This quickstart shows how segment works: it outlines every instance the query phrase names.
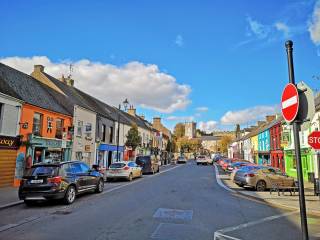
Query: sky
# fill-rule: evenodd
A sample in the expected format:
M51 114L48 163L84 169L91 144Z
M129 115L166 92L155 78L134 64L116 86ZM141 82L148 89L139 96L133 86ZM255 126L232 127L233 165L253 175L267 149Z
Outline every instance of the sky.
M271 0L267 1L235 0L185 1L153 0L63 1L29 1L3 0L0 3L0 62L4 63L28 74L32 72L34 64L44 64L46 72L58 78L70 74L69 67L72 63L72 75L76 87L112 105L118 106L126 97L137 109L137 113L152 121L152 116L160 116L166 126L172 129L177 122L196 121L200 129L206 131L234 129L237 122L243 127L252 125L266 115L279 112L280 101L282 90L288 81L285 41L291 39L294 43L294 59L296 82L303 81L316 91L320 90L320 0Z

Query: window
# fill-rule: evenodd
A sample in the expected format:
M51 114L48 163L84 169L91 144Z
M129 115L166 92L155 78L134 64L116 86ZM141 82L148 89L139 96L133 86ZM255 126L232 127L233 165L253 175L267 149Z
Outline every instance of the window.
M76 174L77 173L81 173L82 171L82 169L80 163L75 163L71 165L72 171L72 173Z
M84 163L80 163L81 167L81 171L84 173L87 173L90 169L90 167Z
M91 138L92 128L92 124L90 123L86 123L85 129L85 133L86 137Z
M57 118L56 121L56 133L55 137L59 139L62 139L63 134L64 120L62 119Z
M113 143L113 133L114 129L111 125L110 129L109 138L109 143Z
M77 136L82 136L83 121L78 121L77 128Z
M41 136L42 128L42 121L43 117L42 114L38 113L34 113L33 122L33 131L32 131L34 135L39 136Z
M59 173L60 175L65 176L72 174L72 167L71 169L70 164L63 164L60 169Z
M104 143L106 140L106 125L104 124L102 124L102 128L101 131L102 137L101 138Z

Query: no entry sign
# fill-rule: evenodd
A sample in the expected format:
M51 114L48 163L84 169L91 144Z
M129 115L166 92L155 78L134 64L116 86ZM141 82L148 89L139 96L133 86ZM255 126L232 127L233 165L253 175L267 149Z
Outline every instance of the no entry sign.
M314 149L319 150L320 148L320 131L315 131L311 133L308 137L308 144Z
M291 122L295 119L298 113L299 107L299 98L298 91L295 85L291 83L287 84L283 91L281 100L281 104L282 114L285 120L290 123Z

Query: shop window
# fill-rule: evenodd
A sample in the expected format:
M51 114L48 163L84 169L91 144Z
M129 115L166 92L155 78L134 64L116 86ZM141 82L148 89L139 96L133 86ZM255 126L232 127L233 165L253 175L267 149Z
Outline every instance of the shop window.
M56 133L55 137L59 139L62 139L63 133L64 120L62 119L58 119L60 118L56 119Z
M104 124L102 124L102 130L101 128L102 136L102 141L105 142L106 140L106 125Z
M109 138L109 143L113 143L113 141L114 129L111 125L110 129Z
M82 136L83 121L78 121L77 128L77 136Z
M42 123L43 115L39 113L34 113L33 122L33 131L32 129L33 134L37 136L41 136L42 128Z

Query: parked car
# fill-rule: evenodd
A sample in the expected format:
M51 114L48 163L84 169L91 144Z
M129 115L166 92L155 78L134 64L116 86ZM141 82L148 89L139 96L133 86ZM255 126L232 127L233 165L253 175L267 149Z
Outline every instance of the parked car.
M32 168L28 170L21 181L18 193L20 200L24 200L25 204L31 204L38 200L61 199L67 204L72 204L78 194L85 192L92 191L99 193L103 192L104 186L103 175L91 168L84 163L79 161L69 161L71 162L53 163L47 163L35 164Z
M128 181L132 181L133 179L138 177L142 177L142 168L134 162L132 161L126 161L128 162L122 161L124 162L117 162L110 165L109 168L106 173L107 177L107 181L110 181L114 179L127 179Z
M253 168L257 166L256 164L245 162L237 162L232 164L235 164L234 168L231 173L230 175L230 179L233 180L236 173L239 169L246 169L244 168L248 167L247 169L251 167Z
M154 155L149 155L151 156L140 156L136 157L136 164L138 164L141 168L142 166L142 173L144 174L153 173L151 174L158 173L160 170L159 162L157 159Z
M203 155L199 155L198 157L197 155L196 161L197 165L201 165L200 164L204 165L208 165L209 163L209 158L207 156Z
M289 177L285 174L281 172L281 170L276 168L263 166L258 166L254 168L244 169L242 169L238 170L235 175L233 181L238 185L242 187L247 186L251 187L257 190L258 191L264 191L271 188L273 183L280 183L284 186L286 186L290 187L294 186L294 178L290 177Z
M232 162L228 164L226 168L227 173L228 172L231 172L236 169L238 169L249 164L253 164L252 163L246 162Z
M187 163L187 159L183 156L179 156L177 159L177 163Z

